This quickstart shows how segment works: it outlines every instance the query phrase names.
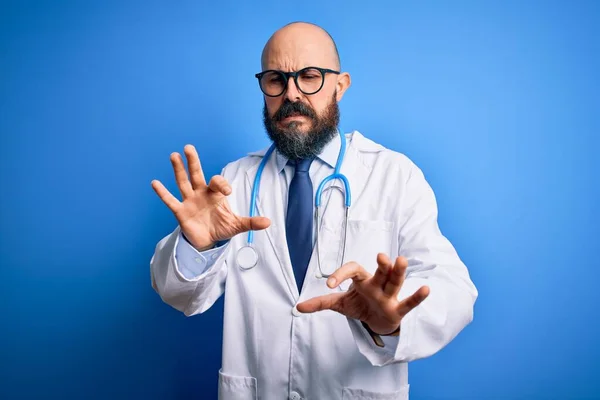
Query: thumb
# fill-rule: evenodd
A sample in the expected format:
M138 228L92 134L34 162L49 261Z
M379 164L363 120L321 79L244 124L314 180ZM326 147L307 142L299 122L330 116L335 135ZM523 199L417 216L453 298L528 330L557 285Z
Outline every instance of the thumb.
M256 230L261 230L265 229L270 226L271 222L269 218L257 216L258 217L241 217L241 226L243 231Z
M339 311L339 301L346 293L333 293L331 294L323 295L318 297L314 297L310 299L300 303L296 305L297 310L302 313L312 313L324 310L330 310Z

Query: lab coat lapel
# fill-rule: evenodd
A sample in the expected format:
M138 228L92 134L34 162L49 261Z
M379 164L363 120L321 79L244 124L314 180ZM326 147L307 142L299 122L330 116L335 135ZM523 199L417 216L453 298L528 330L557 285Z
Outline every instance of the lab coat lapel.
M345 217L345 208L339 196L333 200L332 194L338 189L331 189L322 197L322 219L318 234L321 247L321 262L328 265L324 265L327 271L332 267L326 263L334 262L337 258L338 249L337 245L343 233L340 229ZM348 218L352 220L354 206L364 190L371 169L364 163L358 151L349 137L348 144L342 165L340 171L348 180L350 188L351 198L351 204ZM305 286L309 280L313 281L313 277L320 279L316 248L314 248L307 276L311 278L305 280ZM325 187L337 187L344 190L344 186L340 179L330 181ZM323 225L330 227L325 229ZM344 260L345 263L350 260Z
M271 247L277 259L283 275L284 283L293 299L297 299L299 296L298 289L293 275L293 271L286 238L284 206L281 196L281 181L279 178L275 160L275 154L273 154L263 171L256 201L257 205L257 215L268 217L271 221L271 225L265 230L269 244L263 244L260 248L264 251ZM251 193L254 180L259 164L259 162L253 167L246 171L246 183ZM277 266L268 266L275 268Z
M346 152L346 156L349 162L342 165L341 172L347 177L351 191L351 203L349 219L353 218L353 207L360 199L371 171L371 168L366 165L355 145L355 141L359 141L361 138L357 133L353 133L355 137L350 141Z

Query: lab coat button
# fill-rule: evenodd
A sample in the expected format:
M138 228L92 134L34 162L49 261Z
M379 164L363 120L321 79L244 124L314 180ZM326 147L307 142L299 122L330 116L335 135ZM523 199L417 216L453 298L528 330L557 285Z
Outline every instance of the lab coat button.
M295 317L300 317L302 314L296 307L295 305L292 309L292 315Z
M290 393L289 399L292 400L301 400L301 396L296 392L294 391Z

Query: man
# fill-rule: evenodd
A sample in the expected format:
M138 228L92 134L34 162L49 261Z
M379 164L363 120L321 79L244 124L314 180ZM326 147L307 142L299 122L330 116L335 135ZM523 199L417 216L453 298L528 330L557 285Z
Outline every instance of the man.
M351 84L350 75L341 71L336 45L324 29L308 23L291 23L278 31L268 40L262 55L262 72L256 75L264 97L264 124L276 150L271 154L262 150L229 164L207 184L194 146L186 145L184 151L188 162L189 178L180 155L174 152L170 157L183 201L179 201L157 180L151 186L179 220L177 229L159 242L151 262L152 285L164 301L188 316L205 312L221 295L225 294L223 360L219 376L219 397L223 399L408 399L407 362L432 355L449 343L473 319L473 306L478 294L463 263L438 227L436 200L421 171L405 156L377 144L357 132L341 136L338 131L339 116L338 103ZM329 180L326 193L316 193L320 183L334 172L339 163L349 186L341 178ZM315 198L323 198L321 217L314 219ZM351 204L347 215L344 205L346 191ZM254 199L256 215L250 209ZM250 240L252 250L245 247Z

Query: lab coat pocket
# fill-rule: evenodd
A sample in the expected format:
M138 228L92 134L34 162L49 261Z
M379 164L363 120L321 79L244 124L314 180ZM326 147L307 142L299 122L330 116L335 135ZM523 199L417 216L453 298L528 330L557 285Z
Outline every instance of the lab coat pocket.
M222 370L219 370L219 377L218 398L221 400L253 400L257 399L257 382L256 378L252 377L235 376L223 373Z
M371 274L374 274L377 268L377 253L383 253L391 257L390 251L392 247L393 229L393 222L382 220L348 220L348 227L346 249L344 256L344 263L352 261L356 262ZM341 286L343 290L347 290L352 282L351 280L346 280Z
M359 389L347 388L343 388L342 397L343 400L409 400L409 385L405 385L396 391L390 392L375 392Z

